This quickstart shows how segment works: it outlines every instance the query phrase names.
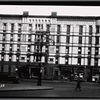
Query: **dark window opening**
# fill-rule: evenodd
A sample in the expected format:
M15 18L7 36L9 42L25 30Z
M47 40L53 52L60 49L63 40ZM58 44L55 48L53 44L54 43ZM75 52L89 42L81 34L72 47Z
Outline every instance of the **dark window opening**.
M81 58L78 58L78 64L81 65Z
M60 27L61 29L60 25L57 25L57 34L60 34L60 30L61 32Z
M25 60L25 57L21 57L21 60Z
M93 31L91 24L89 27L89 35L92 35L92 31Z
M3 32L6 32L7 30L7 23L3 23Z
M99 44L99 37L97 35L96 40L96 44Z
M70 36L66 36L66 43L69 43L70 40Z
M79 35L82 35L83 31L83 26L81 24L79 27Z
M50 60L52 63L54 59L52 58L50 58Z
M70 25L67 25L67 34L70 34Z
M79 36L79 44L82 44L82 36Z
M100 26L96 25L96 33L99 33L99 27Z
M20 24L18 24L18 33L21 33L21 29L22 25Z
M11 27L11 32L14 32L14 24L12 22Z
M46 31L49 32L50 32L50 25L47 25L47 27Z

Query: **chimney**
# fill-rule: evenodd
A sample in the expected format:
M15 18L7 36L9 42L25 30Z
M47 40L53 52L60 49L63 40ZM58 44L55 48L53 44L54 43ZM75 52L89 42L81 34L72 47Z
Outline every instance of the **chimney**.
M57 12L52 12L51 15L51 17L57 17Z
M30 14L29 13L28 11L24 11L23 14L24 17L26 17Z

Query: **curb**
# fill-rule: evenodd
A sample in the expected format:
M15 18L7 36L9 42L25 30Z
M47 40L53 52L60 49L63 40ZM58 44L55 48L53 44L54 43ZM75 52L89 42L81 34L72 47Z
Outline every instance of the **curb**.
M0 91L1 92L14 91L30 91L43 90L53 90L53 88L50 88L46 89L13 89L1 90Z
M4 87L0 88L0 92L13 91L30 91L43 90L53 90L54 88L53 87L49 87L43 86L44 87L39 86L37 87L33 87L23 88L25 87L21 88L8 88Z

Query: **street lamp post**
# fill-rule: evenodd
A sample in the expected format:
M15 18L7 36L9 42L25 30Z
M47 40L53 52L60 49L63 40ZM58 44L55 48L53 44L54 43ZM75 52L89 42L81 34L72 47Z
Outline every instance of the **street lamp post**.
M38 65L39 65L38 78L37 86L38 85L39 86L43 85L41 83L42 79L41 81L42 74L41 70L43 69L41 69L42 65L41 67L42 62L41 64L42 52L42 48L43 46L41 41L40 46L40 53L38 53L38 54L40 61ZM43 38L42 39L43 41Z
M43 55L42 50L42 48L45 44L45 46L49 43L47 42L44 43L43 40L43 36L46 34L42 33L41 35L41 39L39 39L39 42L37 44L39 46L39 49L37 53L38 60L39 64L37 65L39 65L38 78L37 85L40 86L42 85L42 78L41 80L42 76L42 71L41 67L42 69L42 64L41 60ZM53 40L49 38L48 39L53 41L53 46L54 44L54 40ZM35 44L35 45L36 45L36 44Z

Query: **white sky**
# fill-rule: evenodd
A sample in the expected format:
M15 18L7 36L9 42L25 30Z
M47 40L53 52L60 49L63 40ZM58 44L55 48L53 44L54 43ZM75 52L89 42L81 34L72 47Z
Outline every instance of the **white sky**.
M40 5L38 6L34 5L30 6L32 5L27 6L29 5L20 5L22 6L18 5L20 6L16 5L0 5L0 14L23 14L23 11L29 11L29 15L51 15L51 12L57 12L57 15L66 15L67 17L67 15L71 16L69 15L74 16L100 16L100 6L51 6L47 5L49 6L43 5L44 6Z

